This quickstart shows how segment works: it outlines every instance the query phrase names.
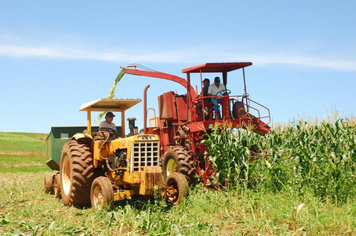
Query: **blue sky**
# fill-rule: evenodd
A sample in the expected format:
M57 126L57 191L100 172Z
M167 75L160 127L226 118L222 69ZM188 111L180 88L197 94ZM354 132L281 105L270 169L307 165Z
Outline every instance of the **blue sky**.
M48 133L51 126L69 126L86 125L86 113L78 111L82 103L107 97L121 66L138 63L153 69L183 77L182 69L207 62L218 62L251 61L253 66L246 68L247 89L252 99L270 108L273 123L287 123L302 116L323 118L336 109L344 116L354 114L356 106L356 14L356 1L209 1L101 1L20 1L8 1L0 0L0 132L29 132ZM150 83L148 106L157 109L157 96L167 91L185 92L179 84L156 79L125 75L119 83L115 93L117 98L143 98L143 88ZM127 111L126 117L136 117L138 126L142 128L143 103ZM242 93L242 88L234 87L232 82L230 89L235 93ZM114 121L119 124L121 120L117 116Z

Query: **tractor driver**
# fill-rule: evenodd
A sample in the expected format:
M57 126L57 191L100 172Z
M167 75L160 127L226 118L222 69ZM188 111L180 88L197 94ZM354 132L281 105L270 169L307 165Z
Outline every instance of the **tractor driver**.
M105 121L103 121L101 122L99 127L100 131L105 131L109 132L110 136L109 140L111 140L119 137L117 132L116 125L112 122L115 115L111 112L107 112L105 117Z
M220 83L220 77L215 77L214 79L214 83L213 83L209 86L208 95L211 96L216 96L218 92L226 90L224 85ZM215 119L221 119L220 110L219 111L219 106L218 104L222 102L222 98L220 97L210 98L210 102L213 103L214 107L215 115Z

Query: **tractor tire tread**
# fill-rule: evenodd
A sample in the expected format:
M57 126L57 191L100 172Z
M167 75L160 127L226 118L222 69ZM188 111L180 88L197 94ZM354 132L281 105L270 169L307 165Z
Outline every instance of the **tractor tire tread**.
M71 168L72 176L70 188L68 195L64 195L64 191L61 191L62 195L62 199L64 204L69 206L74 205L78 205L82 206L90 204L90 190L91 184L94 178L94 170L93 166L92 155L89 148L83 144L79 144L76 140L72 140L63 146L62 158L64 155L68 155L69 160L71 163Z
M195 169L193 166L194 160L192 154L191 156L191 151L188 150L181 146L176 146L169 149L166 153L166 155L174 155L177 163L177 168L178 172L185 176L188 182L189 183L193 182L195 173ZM169 177L165 175L165 178ZM163 168L165 168L164 165ZM165 169L164 172L165 174Z

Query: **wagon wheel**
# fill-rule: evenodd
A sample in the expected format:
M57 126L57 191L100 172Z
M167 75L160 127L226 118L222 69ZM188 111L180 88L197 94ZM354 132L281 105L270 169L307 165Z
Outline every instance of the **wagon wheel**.
M112 209L114 201L114 192L110 181L107 177L100 176L93 181L90 192L91 204L94 209L94 210L111 209Z
M167 150L164 157L163 164L162 166L163 170L164 179L167 179L168 176L175 172L178 172L184 175L189 183L194 181L195 170L194 165L194 159L192 155L191 155L189 151L181 146L176 146Z
M44 178L44 183L45 193L48 194L52 194L54 193L53 184L53 175L49 174L46 174Z
M68 206L77 205L83 206L90 204L90 189L92 182L94 178L94 169L93 164L92 155L89 148L84 144L79 144L76 140L72 140L67 142L63 147L60 164L60 190L62 199L64 204Z
M60 189L60 175L58 172L54 177L54 195L55 197L60 199L61 198Z
M184 175L181 174L177 172L175 172L168 176L168 177L165 182L165 196L167 203L174 205L178 205L182 200L183 198L188 196L189 194L189 185L187 180Z

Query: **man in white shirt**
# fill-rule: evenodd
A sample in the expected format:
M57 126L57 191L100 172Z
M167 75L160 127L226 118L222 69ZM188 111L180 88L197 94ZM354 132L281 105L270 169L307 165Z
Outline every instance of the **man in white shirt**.
M209 96L213 96L217 95L218 92L225 90L225 86L224 85L220 83L220 78L215 76L214 83L209 86L208 94ZM221 97L216 97L218 98L212 98L211 97L210 102L214 104L215 118L216 120L217 118L221 119L220 111L219 108L218 103L223 101Z
M110 135L110 136L109 140L113 139L118 138L118 135L117 130L115 125L112 121L115 116L112 112L107 112L105 117L105 121L103 121L101 122L99 127L100 131L108 131Z

